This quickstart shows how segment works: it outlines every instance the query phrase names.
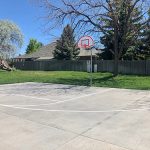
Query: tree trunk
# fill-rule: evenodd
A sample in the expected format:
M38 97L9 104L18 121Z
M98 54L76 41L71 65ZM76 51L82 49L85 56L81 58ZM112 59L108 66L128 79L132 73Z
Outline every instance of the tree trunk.
M114 58L114 76L117 76L118 74L118 69L119 57L118 44L119 44L118 41L118 30L116 26L115 25L115 29L113 30L115 30L114 35L114 41L115 39L114 44L115 51Z
M12 68L8 65L7 61L0 59L0 69L8 71L12 71Z
M118 59L118 55L115 55L114 64L114 76L117 76L119 72L118 71L118 61L119 63Z

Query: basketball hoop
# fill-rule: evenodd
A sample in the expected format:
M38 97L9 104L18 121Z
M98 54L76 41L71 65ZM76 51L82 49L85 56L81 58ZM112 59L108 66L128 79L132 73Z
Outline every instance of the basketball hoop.
M92 79L93 81L92 76L93 67L92 58L93 60L92 56L93 58L92 53L92 48L94 45L94 39L93 41L92 37L88 36L83 36L83 38L82 36L78 42L78 47L81 49L90 50L91 52L90 67L90 74L91 72L90 81L90 86L92 86Z
M92 37L88 36L83 36L83 38L82 36L78 42L78 46L79 48L88 49L93 47L94 45L94 39L93 41Z

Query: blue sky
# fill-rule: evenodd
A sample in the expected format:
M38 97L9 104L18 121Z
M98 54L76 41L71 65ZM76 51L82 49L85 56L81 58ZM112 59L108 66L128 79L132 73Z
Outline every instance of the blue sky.
M19 50L18 49L17 54L22 54L24 53L30 38L35 38L39 41L45 44L52 42L55 38L54 37L44 33L44 21L41 19L38 18L42 17L42 11L35 5L29 0L0 0L0 20L3 19L1 20L5 19L10 20L17 24L20 28L24 36L24 43L23 47ZM59 36L61 32L57 30L50 33L53 34L59 37Z
M11 20L19 26L24 36L24 43L23 47L19 50L17 51L17 55L25 53L26 48L30 38L34 38L43 43L43 44L47 44L53 41L61 35L62 29L61 30L59 29L52 32L51 30L51 34L56 36L57 37L51 36L49 35L44 32L45 27L46 28L44 24L44 20L40 19L44 15L42 11L37 5L33 4L32 0L0 0L0 20L3 19ZM54 2L55 4L55 1Z

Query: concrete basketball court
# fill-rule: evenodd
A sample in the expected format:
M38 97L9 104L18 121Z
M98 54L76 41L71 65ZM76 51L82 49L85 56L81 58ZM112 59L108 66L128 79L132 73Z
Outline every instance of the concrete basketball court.
M0 150L150 150L150 91L130 90L106 88L97 88L91 87L64 85L36 83L24 83L22 84L0 85Z

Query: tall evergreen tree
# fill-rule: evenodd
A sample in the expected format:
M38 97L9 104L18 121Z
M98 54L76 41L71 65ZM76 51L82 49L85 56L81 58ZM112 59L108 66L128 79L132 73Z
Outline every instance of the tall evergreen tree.
M142 36L143 36L141 40L140 53L141 57L144 59L150 59L150 8L148 14L149 16L147 20L146 28L145 28L143 33Z
M144 26L143 23L143 17L138 7L135 7L131 14L130 15L129 13L129 7L130 9L133 4L133 1L131 0L130 2L125 0L112 0L115 5L114 5L116 12L120 12L118 14L118 37L119 35L118 44L118 48L120 52L118 57L120 58L118 59L137 59L137 53L139 41L138 38ZM115 40L114 38L114 34L113 21L110 19L106 17L107 18L103 18L104 25L104 29L106 29L106 34L103 35L100 39L101 42L104 46L103 53L100 55L102 59L113 59L114 55L115 48L114 47ZM107 16L112 15L108 13ZM130 17L128 20L129 15L131 16Z
M57 39L56 47L53 54L54 54L54 58L60 60L72 60L76 59L79 53L79 48L77 48L75 40L75 37L73 33L73 30L69 24L64 28L64 29L60 39L58 41Z

